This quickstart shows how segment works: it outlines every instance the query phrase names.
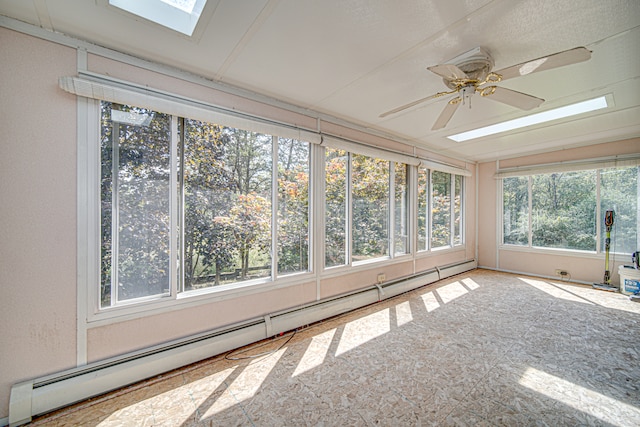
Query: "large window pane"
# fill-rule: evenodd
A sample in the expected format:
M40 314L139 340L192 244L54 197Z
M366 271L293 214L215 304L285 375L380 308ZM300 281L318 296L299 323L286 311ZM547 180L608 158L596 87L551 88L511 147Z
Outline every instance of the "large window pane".
M409 252L408 231L408 223L409 219L408 214L408 165L401 163L394 163L394 170L395 183L394 188L395 195L394 200L394 246L395 244L394 253L398 255L405 254Z
M212 286L232 281L236 275L232 273L234 266L234 260L237 249L231 224L221 219L228 217L235 195L236 188L233 176L226 163L225 145L228 141L221 126L193 120L185 120L184 140L182 157L184 210L183 217L183 239L184 251L183 270L184 290L188 290Z
M418 209L417 218L417 235L418 251L422 251L427 250L428 235L429 229L429 201L430 197L429 186L429 180L430 170L419 166L418 171L418 192L417 211Z
M528 177L512 177L503 179L503 244L528 245L529 224L528 181Z
M184 290L189 290L271 276L271 199L272 137L243 130L224 127L192 120L186 120L183 160L184 221Z
M438 171L432 171L432 232L431 247L435 248L447 246L451 245L451 174Z
M325 266L330 267L346 264L346 223L347 213L346 209L347 175L348 156L347 151L327 148L325 152L325 252Z
M463 223L462 219L463 207L462 193L463 189L463 176L459 175L454 175L454 228L453 245L461 245L463 242Z
M353 243L352 258L354 262L377 257L387 256L389 252L389 207L390 187L389 166L391 162L362 155L352 154L352 239Z
M238 129L224 128L228 141L226 148L226 162L230 170L235 190L232 207L226 217L221 218L221 222L231 227L237 248L234 260L234 271L237 275L236 280L241 281L271 276L271 199L272 177L272 136Z
M532 222L533 246L596 251L596 170L586 171L553 173L533 176L532 187Z
M601 170L601 216L600 220L602 233L601 248L604 252L605 232L606 228L604 222L605 211L610 209L614 211L614 222L611 234L611 251L621 253L631 253L640 249L640 217L638 207L640 196L640 167L629 167L625 168L615 168Z
M170 169L171 116L140 108L101 102L101 306L107 306L135 298L166 294L170 289Z
M278 272L281 274L308 271L309 240L308 228L309 220L309 143L290 139L280 138L278 145Z

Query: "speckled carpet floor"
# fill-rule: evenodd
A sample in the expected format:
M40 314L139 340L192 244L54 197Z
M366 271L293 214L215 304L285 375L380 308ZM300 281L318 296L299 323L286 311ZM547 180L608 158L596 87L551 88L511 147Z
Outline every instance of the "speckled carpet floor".
M594 290L591 287L478 269L300 330L292 337L287 335L234 352L231 359L272 351L269 355L249 359L231 360L222 355L38 418L33 425L136 426L305 426L379 425L390 426L467 425L480 426L560 426L567 425L640 426L640 305L620 294Z

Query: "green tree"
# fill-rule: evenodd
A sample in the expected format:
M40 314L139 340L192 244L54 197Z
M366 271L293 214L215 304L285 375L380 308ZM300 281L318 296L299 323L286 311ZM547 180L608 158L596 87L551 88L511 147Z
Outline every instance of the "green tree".
M290 139L280 138L278 147L278 272L282 274L308 270L309 218L309 143Z
M140 297L161 294L168 291L170 284L170 148L170 134L171 116L140 108L101 102L101 302L104 307L117 302L112 300L112 281L118 285L117 296L119 301Z
M184 120L185 138L183 153L184 229L184 290L193 289L201 280L208 281L209 275L214 274L214 285L220 285L222 271L232 265L233 255L237 249L232 230L217 218L227 215L231 207L231 195L234 189L234 183L224 161L224 148L228 141L220 126L193 120Z
M352 254L354 261L388 255L389 249L390 226L389 222L390 174L390 162L362 155L352 154L352 239L353 245Z

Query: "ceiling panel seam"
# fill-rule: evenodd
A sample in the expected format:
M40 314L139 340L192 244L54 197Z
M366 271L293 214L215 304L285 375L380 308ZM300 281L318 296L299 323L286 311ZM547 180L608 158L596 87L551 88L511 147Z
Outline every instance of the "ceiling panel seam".
M271 15L281 0L269 0L252 23L245 33L221 66L215 76L216 80L222 80L223 76L245 47L251 40L257 31L261 28L264 23Z

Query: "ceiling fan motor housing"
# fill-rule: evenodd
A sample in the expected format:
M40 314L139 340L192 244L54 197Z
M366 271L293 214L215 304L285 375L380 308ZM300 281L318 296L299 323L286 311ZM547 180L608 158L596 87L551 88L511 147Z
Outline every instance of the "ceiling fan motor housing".
M442 79L449 89L455 89L472 83L483 82L494 66L494 61L488 51L482 47L477 47L473 49L446 62L446 63L455 65L468 76L469 81L462 82L458 79L452 80L446 78Z

